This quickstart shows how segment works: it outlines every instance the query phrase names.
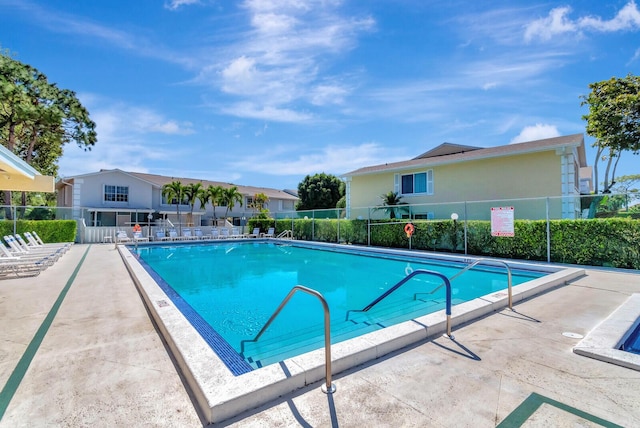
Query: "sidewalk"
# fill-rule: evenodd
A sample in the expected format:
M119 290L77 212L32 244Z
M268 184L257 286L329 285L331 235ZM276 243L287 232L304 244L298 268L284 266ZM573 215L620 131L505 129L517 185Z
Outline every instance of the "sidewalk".
M587 277L515 306L516 312L502 311L465 326L454 326L455 341L439 337L333 377L337 390L332 396L321 393L320 382L225 423L232 426L341 426L477 427L508 426L640 426L640 372L575 355L571 350L580 339L564 336L565 331L585 335L635 292L640 292L640 274L589 270ZM75 245L63 258L36 278L0 280L0 404L0 427L78 426L107 427L121 426L202 427L202 422L165 347L153 325L133 283L112 244ZM25 368L23 377L15 374Z

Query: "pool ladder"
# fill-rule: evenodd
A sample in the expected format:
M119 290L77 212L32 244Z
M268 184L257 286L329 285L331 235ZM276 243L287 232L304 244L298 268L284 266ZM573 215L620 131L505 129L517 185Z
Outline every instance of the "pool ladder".
M479 258L472 263L467 266L457 273L449 278L449 281L452 281L464 273L470 270L476 266L480 264L499 264L503 265L506 269L507 273L508 285L508 305L510 310L513 310L512 293L512 274L510 266L506 262L498 260L489 259L485 258ZM419 294L432 294L442 288L445 284L444 283L434 289L430 292L426 293L414 293L414 301Z
M326 379L325 383L321 388L324 393L331 394L335 392L336 388L332 381L331 356L330 320L330 312L328 304L322 294L315 290L300 285L296 285L291 290L259 332L253 339L241 341L241 353L244 354L244 348L246 343L251 342L256 342L266 330L296 292L299 291L315 296L321 301L324 311L325 352L325 363Z
M349 315L354 312L367 312L373 307L407 282L415 276L423 274L435 276L441 278L443 281L443 285L446 286L446 336L452 339L451 330L451 305L452 307L451 288L450 280L442 273L434 271L422 269L418 269L410 273L404 278L369 304L360 310L348 310L346 314L346 321L349 321ZM442 287L442 285L438 287L438 289Z

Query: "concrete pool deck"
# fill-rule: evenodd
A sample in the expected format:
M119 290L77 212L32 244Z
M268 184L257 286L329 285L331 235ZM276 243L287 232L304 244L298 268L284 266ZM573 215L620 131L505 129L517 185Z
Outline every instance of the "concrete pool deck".
M639 272L588 270L586 275L542 295L515 305L516 313L504 309L465 326L454 325L455 342L442 337L429 339L333 377L337 392L327 396L320 391L320 381L225 422L219 426L341 426L465 426L556 426L581 424L589 426L640 426L640 372L575 354L574 347L633 294L640 292ZM175 364L155 328L133 282L113 244L77 245L38 277L0 280L0 427L45 426L156 426L179 427L203 426L203 422Z

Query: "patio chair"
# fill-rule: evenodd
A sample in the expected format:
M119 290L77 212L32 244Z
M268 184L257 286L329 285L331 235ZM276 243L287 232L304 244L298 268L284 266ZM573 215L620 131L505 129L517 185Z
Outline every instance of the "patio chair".
M239 228L237 227L232 227L231 236L231 238L237 239L238 238L242 238L246 236L242 234L241 235Z
M31 247L38 248L52 248L59 249L65 252L71 247L72 243L41 243L35 236L36 232L31 233L29 232L24 232L23 234L27 240L27 244Z
M211 239L213 237L210 235L205 235L200 228L195 228L194 231L195 238L199 240Z
M252 230L254 231L246 236L249 238L256 238L260 236L260 229L261 228L257 227Z
M11 260L16 261L31 263L37 262L41 265L51 266L59 258L60 254L54 251L30 250L21 246L14 237L8 236L4 236L4 240L9 245L9 249L0 243L0 247L2 247L3 258L4 256Z
M275 228L271 227L270 227L266 233L262 233L261 236L262 237L269 238L273 238L275 234Z
M230 237L229 230L226 228L221 228L220 231L220 239L225 239Z
M219 239L220 237L220 232L217 228L213 228L212 230L211 237L213 239Z
M193 235L191 229L189 228L185 228L183 229L182 230L182 239L191 240L198 239L197 237Z
M175 229L170 229L168 235L171 240L182 240L185 238L181 236L180 236Z
M164 230L158 229L155 234L154 240L163 241L172 239L170 237L166 236L166 234Z
M131 241L131 237L130 239L126 232L127 231L120 230L116 232L116 242L119 243L127 242Z
M17 259L13 258L9 258L3 255L4 256L0 256L0 277L4 277L9 274L13 274L19 277L30 277L39 275L48 265L42 261L38 260L23 260L20 258ZM1 243L0 247L5 247Z
M73 245L73 242L67 242L55 243L47 244L49 243L44 243L35 230L31 232L31 233L36 241L40 244L44 246L51 245L63 246L68 249L69 248Z
M149 242L149 238L144 236L143 235L141 231L134 231L133 234L133 240L136 242Z
M4 239L9 245L14 255L40 257L46 257L50 259L57 260L64 252L56 248L39 248L29 247L19 234L12 236L5 236Z

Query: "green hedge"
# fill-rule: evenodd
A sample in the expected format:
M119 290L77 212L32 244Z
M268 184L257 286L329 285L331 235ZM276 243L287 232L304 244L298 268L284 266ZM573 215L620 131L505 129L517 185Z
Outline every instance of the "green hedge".
M16 233L21 234L28 232L36 231L42 240L46 243L69 242L74 242L76 237L77 225L76 220L16 220ZM14 234L14 221L8 220L2 220L0 223L0 232L1 236L10 235Z
M551 261L572 264L640 269L640 222L630 219L611 218L607 219L572 220L553 220L549 222L551 253ZM370 245L393 248L409 248L409 241L404 230L407 220L389 224L389 220L371 221L370 226L366 220L306 219L296 219L292 222L295 239L368 245L367 233L371 230ZM547 261L547 222L543 220L514 220L515 237L492 237L490 221L467 221L467 253L471 255L541 261ZM411 249L464 253L464 222L413 220L414 232L411 241ZM291 219L276 220L276 233L292 229Z

